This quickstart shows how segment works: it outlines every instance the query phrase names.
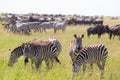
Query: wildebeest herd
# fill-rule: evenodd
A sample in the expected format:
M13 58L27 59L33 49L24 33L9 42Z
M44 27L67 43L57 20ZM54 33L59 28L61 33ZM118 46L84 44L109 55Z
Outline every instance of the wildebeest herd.
M70 18L63 15L55 15L57 16L51 15L45 15L41 17L40 15L34 15L28 17L17 15L12 15L11 17L3 18L0 19L2 21L4 21L8 22L3 24L4 28L8 30L8 31L12 31L14 33L23 33L26 35L30 35L31 30L33 30L35 32L46 32L46 29L53 29L55 34L58 30L66 31L65 30L67 25L75 24L74 25L81 24L93 26L94 27L90 27L86 30L87 32L88 37L90 38L90 34L91 35L97 34L99 39L100 38L102 34L107 33L109 34L109 37L110 39L115 36L118 35L120 40L120 25L111 26L111 27L108 25L103 25L103 20L94 18L84 17L76 18L79 16L77 16ZM13 64L17 62L17 61L20 56L24 56L24 61L25 65L29 62L29 58L31 60L32 68L35 66L37 70L39 68L43 60L45 62L47 69L51 69L53 66L55 61L56 62L60 64L61 64L61 62L59 58L58 59L60 53L62 49L62 46L59 40L57 39L49 39L47 40L35 39L27 42L26 42L12 50L11 53L8 64L8 66L13 66ZM108 50L105 45L101 44L90 45L88 46L83 47L82 42L83 37L84 39L84 35L78 36L77 34L73 34L75 39L71 41L69 47L70 47L69 52L72 62L72 66L73 78L79 71L81 66L83 66L83 71L85 74L86 65L87 63L90 64L92 70L93 68L93 63L96 63L101 72L101 77L103 77L105 64L108 54Z
M110 27L107 25L98 25L94 27L89 27L87 30L87 34L89 38L91 34L95 35L96 33L98 36L98 38L100 38L102 34L107 33L109 34L109 39L111 39L113 35L113 39L115 36L118 36L120 40L120 25L115 25Z
M118 35L120 40L120 25L118 24L111 26L107 25L103 25L103 17L99 17L85 16L80 16L76 15L68 17L70 16L68 15L54 15L42 14L44 15L36 14L4 14L4 17L0 19L1 22L6 22L2 24L7 31L12 31L14 33L22 33L26 35L30 35L31 31L36 32L46 32L47 29L53 29L53 30L55 34L58 30L62 30L64 32L68 24L69 25L87 25L92 26L87 29L87 34L89 38L91 34L98 34L98 38L100 38L103 33L108 33L109 35L110 40L112 37L113 35L113 37L117 35L117 37Z
M32 31L37 32L46 32L46 29L53 29L54 31L55 34L58 30L62 30L64 32L66 28L67 25L103 25L103 19L101 18L95 17L83 16L79 16L75 15L71 17L68 16L70 15L47 15L43 14L45 15L35 14L25 14L27 15L23 14L25 15L17 14L4 14L4 17L2 18L0 18L0 21L4 21L7 23L3 24L4 28L8 30L8 31L12 31L14 33L22 33L26 35L30 35L31 30Z

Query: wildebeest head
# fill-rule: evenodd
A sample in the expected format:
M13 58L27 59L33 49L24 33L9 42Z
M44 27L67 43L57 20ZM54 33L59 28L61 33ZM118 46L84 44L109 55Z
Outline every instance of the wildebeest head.
M110 25L105 25L104 27L104 31L107 33L109 33L109 29L110 31L109 26Z

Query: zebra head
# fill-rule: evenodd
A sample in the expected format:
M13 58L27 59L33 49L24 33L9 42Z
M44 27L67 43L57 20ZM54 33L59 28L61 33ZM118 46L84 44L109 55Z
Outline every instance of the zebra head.
M13 65L13 64L17 62L17 58L15 54L13 53L15 52L11 52L11 54L8 62L8 66L12 67Z
M19 46L17 47L11 51L10 58L9 56L8 66L12 67L14 63L16 63L19 57L21 57L23 55L22 46Z
M28 59L30 54L30 51L31 47L29 43L23 43L22 47L23 45L23 54L25 58L24 62L26 63L24 64L28 63Z
M81 36L77 36L75 33L74 35L76 46L75 51L77 51L77 52L82 49L82 38L84 37L83 33Z

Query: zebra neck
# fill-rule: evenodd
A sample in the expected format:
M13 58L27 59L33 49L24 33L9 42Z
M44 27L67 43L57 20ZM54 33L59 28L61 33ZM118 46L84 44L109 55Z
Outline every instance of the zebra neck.
M16 54L16 55L18 58L22 56L24 54L22 53L18 53L20 54Z

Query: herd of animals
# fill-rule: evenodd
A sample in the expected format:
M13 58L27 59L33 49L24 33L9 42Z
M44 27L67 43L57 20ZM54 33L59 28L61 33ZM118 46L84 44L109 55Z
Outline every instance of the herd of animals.
M42 61L45 61L46 67L47 69L51 69L53 66L55 62L61 64L61 62L58 57L62 49L62 46L59 40L58 39L50 38L47 41L39 39L36 39L26 42L12 50L11 53L10 58L9 56L8 66L12 67L14 63L16 63L19 58L19 57L24 56L24 61L25 65L29 62L29 58L31 60L31 64L32 70L34 66L35 66L37 70L41 65ZM73 70L73 78L79 71L81 66L83 65L83 71L85 74L86 65L87 63L90 64L91 68L91 71L93 68L93 63L96 63L99 68L101 71L101 78L103 77L105 64L108 55L108 51L104 44L97 44L84 47L82 45L82 40L84 37L84 35L79 36L76 34L74 34L74 38L76 38L70 42L69 49L69 56L71 57Z
M35 14L26 14L22 15L18 14L5 14L3 15L5 16L0 18L0 22L6 22L2 24L7 31L12 31L14 33L21 33L26 35L30 35L31 31L36 32L46 32L47 29L53 29L54 33L55 33L60 30L65 31L67 26L70 25L79 25L77 24L82 25L80 24L85 25L87 25L92 26L87 29L87 34L89 38L91 34L98 34L99 39L103 33L107 33L111 36L109 36L110 39L115 36L119 36L119 40L120 38L120 24L112 25L114 26L105 25L103 24L104 20L103 22L103 17L98 18L100 17L84 16L80 16L76 15L72 16L66 15L51 15L43 14L45 15Z
M47 15L33 14L29 15L31 14L22 15L18 14L4 14L4 17L2 17L1 16L0 21L6 22L7 23L3 24L4 28L8 30L8 31L12 31L14 33L22 33L26 35L30 35L30 33L31 31L36 32L46 32L47 29L53 29L54 31L55 34L58 30L62 30L64 32L66 28L67 25L83 25L81 24L86 25L101 25L103 24L103 20L102 18L85 16L80 16L74 15L76 16L59 15Z
M31 67L33 68L35 64L36 69L38 69L43 61L45 61L45 62L47 69L49 69L53 67L55 61L56 62L60 64L62 64L61 63L58 57L62 49L62 46L59 40L51 38L51 39L46 40L36 39L26 42L12 50L11 53L9 60L8 65L12 67L14 63L16 63L19 57L24 56L24 60L25 66L29 61L30 58L31 62ZM69 47L69 55L71 58L72 62L72 66L73 78L79 71L81 66L83 66L83 73L85 73L86 66L87 62L91 67L91 71L93 68L93 63L96 63L101 72L101 77L103 77L105 64L108 54L108 49L104 46L106 45L100 44L92 45L84 47L82 45L82 40L84 37L84 35L79 36L76 34L74 34L74 40L71 41ZM33 17L31 17L28 19L32 21L31 22L25 21L27 20L20 20L19 22L15 15L13 16L8 19L7 18L7 23L3 24L4 28L15 33L18 32L22 32L25 34L29 35L29 33L33 28L34 32L38 31L42 32L44 31L45 33L47 28L48 29L53 28L55 34L58 30L66 31L65 30L67 25L71 23L69 22L73 22L65 17L59 18L61 20L57 20L53 21L51 19L55 19L53 18L50 19L50 21L42 22L36 22L36 19L33 19ZM86 24L89 24L94 23L94 27L90 27L86 30L87 32L88 37L90 37L91 34L97 34L98 36L98 38L100 38L102 34L107 33L109 34L109 37L110 39L115 36L118 36L120 40L120 25L118 24L110 27L109 25L103 25L103 21L99 20L95 23L95 22L90 22L88 17L88 21L86 21ZM56 18L58 19L58 17ZM82 24L81 22L80 24Z

